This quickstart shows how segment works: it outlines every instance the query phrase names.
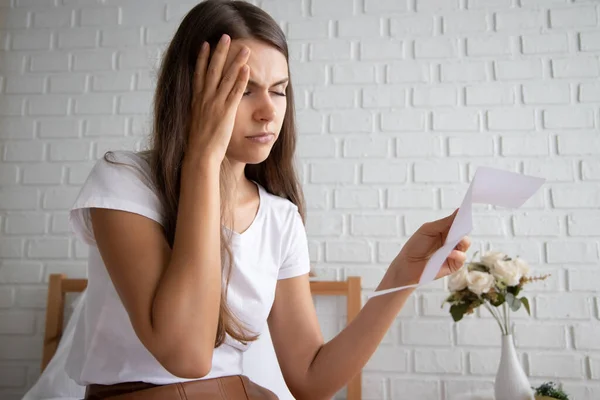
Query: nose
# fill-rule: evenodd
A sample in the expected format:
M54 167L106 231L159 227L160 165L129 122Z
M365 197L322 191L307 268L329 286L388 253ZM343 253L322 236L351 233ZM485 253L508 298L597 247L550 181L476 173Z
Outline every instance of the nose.
M265 122L269 122L274 120L276 114L276 110L272 100L268 94L261 97L254 112L254 118L258 121Z

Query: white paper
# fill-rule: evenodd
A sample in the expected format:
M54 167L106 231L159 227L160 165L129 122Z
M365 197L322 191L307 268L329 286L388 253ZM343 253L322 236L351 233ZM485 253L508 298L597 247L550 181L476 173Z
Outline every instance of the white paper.
M432 255L423 271L418 284L387 289L374 292L368 297L374 297L405 289L424 285L434 280L447 257L464 236L468 235L472 230L472 204L480 203L511 208L519 208L538 190L546 179L496 169L488 167L478 167L473 178L447 236L445 244Z

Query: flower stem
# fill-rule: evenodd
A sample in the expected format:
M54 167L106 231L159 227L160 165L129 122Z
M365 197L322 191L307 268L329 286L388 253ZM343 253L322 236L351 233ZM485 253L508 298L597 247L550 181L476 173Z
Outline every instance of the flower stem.
M488 304L484 302L485 307L487 308L490 313L494 318L498 324L501 330L501 334L505 334L505 331L502 325L500 317L496 314Z

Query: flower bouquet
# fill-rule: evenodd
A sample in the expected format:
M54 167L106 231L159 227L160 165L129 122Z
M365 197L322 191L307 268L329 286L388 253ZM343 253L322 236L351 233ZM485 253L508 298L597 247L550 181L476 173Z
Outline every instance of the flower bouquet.
M533 399L531 388L515 352L510 321L510 311L516 312L522 307L531 315L530 302L525 296L519 296L524 285L539 280L545 280L549 275L534 277L530 276L530 269L528 263L518 257L512 258L503 253L492 251L482 255L478 261L473 260L468 263L450 277L448 286L451 294L443 301L451 304L450 311L453 319L457 322L461 320L465 314L472 314L477 307L483 306L487 309L497 322L502 334L502 353L499 367L495 383L495 400L526 400Z

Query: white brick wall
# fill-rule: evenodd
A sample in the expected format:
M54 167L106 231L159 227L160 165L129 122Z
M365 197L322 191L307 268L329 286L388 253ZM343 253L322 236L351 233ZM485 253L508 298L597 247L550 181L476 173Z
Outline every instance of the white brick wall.
M533 384L552 379L561 381L574 399L600 399L600 188L600 2L590 0L254 0L281 23L289 39L300 129L299 147L303 184L309 207L308 229L310 253L317 272L326 280L361 274L366 293L373 289L404 242L422 222L447 214L458 205L478 164L546 177L547 184L523 209L512 211L476 206L473 251L494 248L523 256L532 263L535 271L552 273L551 279L530 289L533 318L516 314L515 338L521 360ZM108 149L140 149L145 141L158 58L192 1L96 0L2 0L0 10L0 398L19 399L38 377L48 274L62 271L73 277L85 276L86 247L69 232L66 213L94 162ZM455 325L441 303L446 293L443 281L421 289L412 297L364 371L364 399L411 398L441 400L460 398L465 392L491 389L499 355L499 331L485 311ZM317 306L326 336L335 334L344 307L317 298Z

